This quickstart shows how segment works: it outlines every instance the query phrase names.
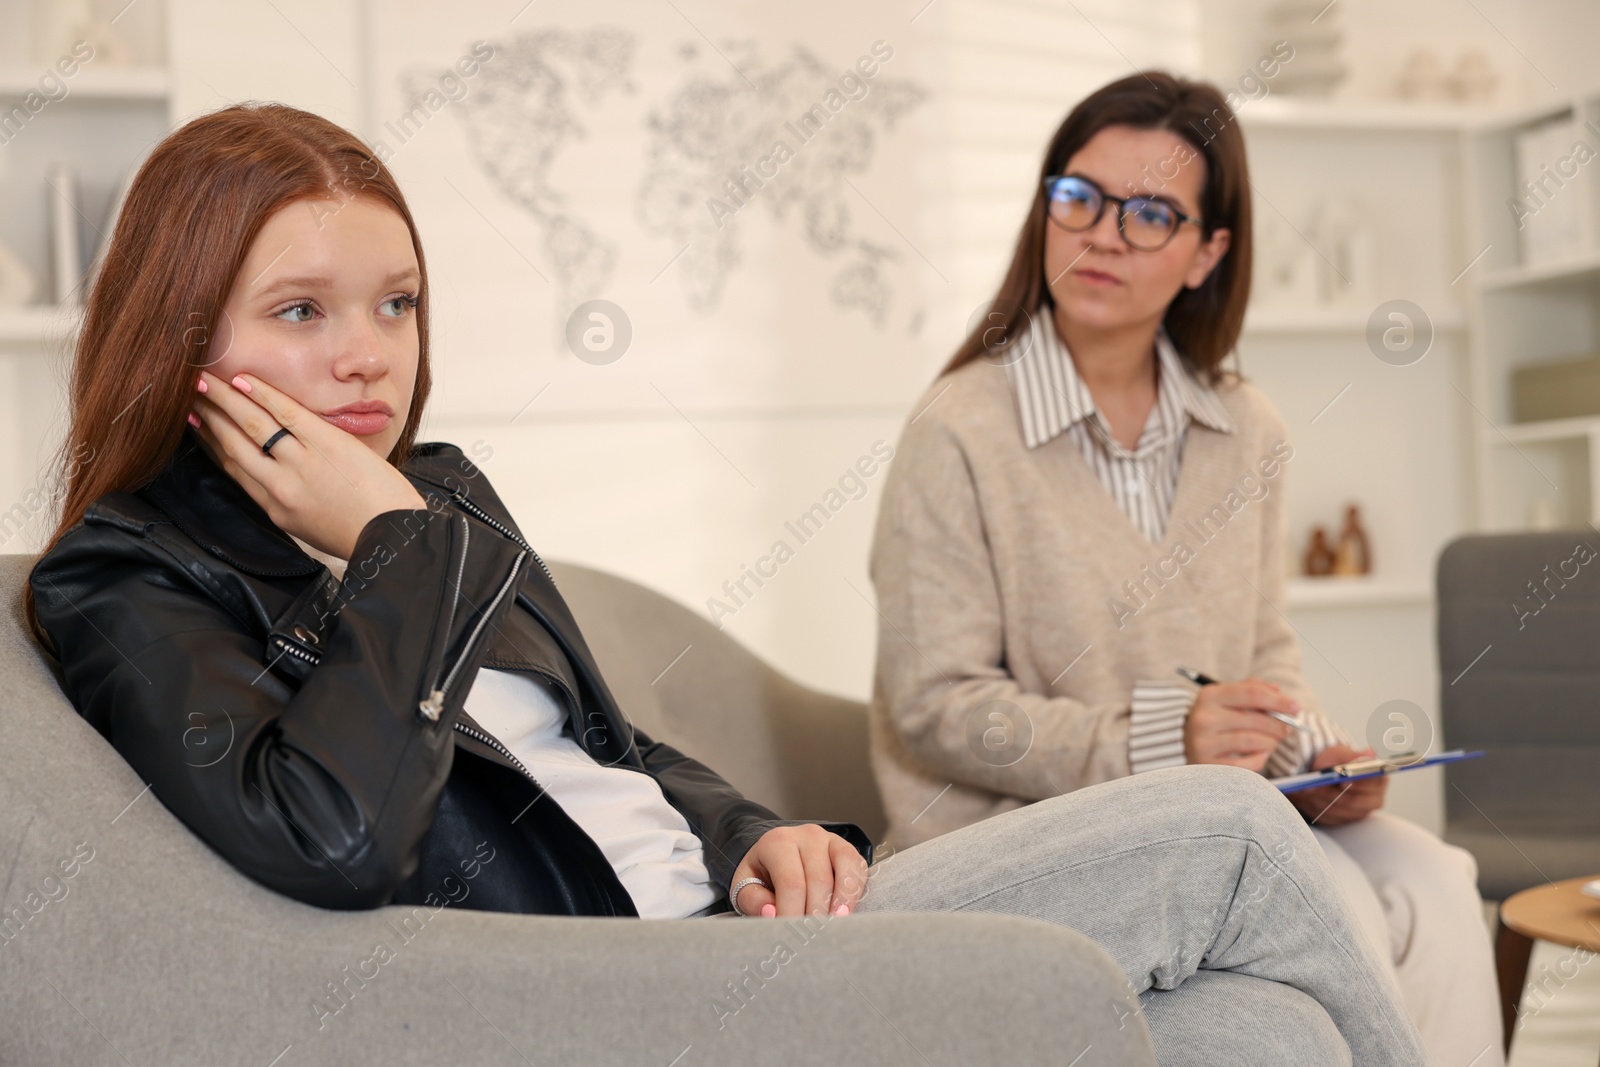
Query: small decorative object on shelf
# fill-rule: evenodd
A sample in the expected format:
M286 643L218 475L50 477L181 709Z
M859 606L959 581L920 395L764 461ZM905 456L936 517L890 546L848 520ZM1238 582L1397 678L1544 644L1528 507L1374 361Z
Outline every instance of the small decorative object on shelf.
M1333 574L1341 576L1365 575L1371 573L1371 562L1368 538L1360 522L1358 508L1353 504L1347 506L1344 526L1340 533L1334 554Z
M1374 216L1354 195L1335 195L1318 199L1312 215L1311 239L1323 253L1314 260L1318 271L1317 295L1322 304L1365 304L1372 299L1372 233L1367 221Z
M1256 300L1263 306L1301 308L1314 306L1319 298L1319 277L1314 254L1306 238L1282 216L1273 212L1265 212L1256 216L1260 221L1255 244L1255 253L1259 267L1255 275Z
M1424 47L1417 47L1408 54L1403 62L1395 83L1395 89L1398 97L1404 100L1437 102L1448 99L1450 95L1449 81L1441 61L1431 49Z
M1326 531L1322 526L1313 528L1303 564L1303 571L1306 576L1315 577L1326 576L1332 574L1334 563L1334 552L1328 541Z
M1255 297L1263 307L1311 312L1321 309L1361 307L1369 310L1374 297L1375 235L1370 207L1356 195L1331 193L1318 199L1292 221L1278 212L1262 210L1255 244L1258 267L1255 283Z
M78 225L79 203L76 174L71 165L56 163L48 170L46 195L50 206L52 266L55 302L62 305L79 302L82 294L79 288L82 272Z
M1314 527L1303 559L1303 575L1310 577L1369 575L1372 569L1369 538L1360 520L1358 507L1353 504L1346 506L1344 525L1335 543L1330 545L1325 527Z
M1454 95L1459 101L1466 103L1488 103L1494 100L1500 80L1486 54L1479 49L1470 49L1462 54L1455 67L1451 78Z
M1419 102L1446 103L1488 103L1493 101L1500 84L1500 79L1485 53L1477 49L1469 49L1462 53L1453 68L1449 67L1428 47L1418 47L1408 53L1395 80L1395 92L1400 99Z
M1274 89L1287 95L1311 97L1328 97L1344 78L1347 70L1340 57L1341 34L1336 23L1337 9L1323 0L1283 0L1266 11L1269 37L1274 41L1287 40L1294 46L1294 61L1284 66Z
M1516 133L1513 138L1516 187L1507 207L1517 225L1522 264L1532 265L1574 258L1583 250L1581 219L1583 193L1572 187L1579 166L1593 154L1576 121L1569 116L1549 120Z
M1514 422L1519 423L1600 415L1600 353L1583 358L1531 364L1514 368L1511 373L1512 415Z
M35 61L42 64L51 64L60 56L74 52L74 44L85 42L92 47L97 67L132 65L135 61L131 51L109 19L95 12L89 0L35 0L33 16L35 29L33 47Z
M137 168L129 167L124 173L112 198L110 209L105 221L101 227L99 239L84 278L83 288L86 293L91 290L108 249L127 196L128 190Z
M7 248L4 244L0 242L0 307L18 307L31 303L38 293L38 279L25 263Z

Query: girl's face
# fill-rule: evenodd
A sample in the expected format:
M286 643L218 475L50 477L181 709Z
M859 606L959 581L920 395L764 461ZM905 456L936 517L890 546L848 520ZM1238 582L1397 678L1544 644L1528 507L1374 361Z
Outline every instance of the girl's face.
M1218 227L1207 240L1198 226L1182 222L1168 244L1155 251L1138 251L1126 244L1118 229L1117 206L1107 201L1099 220L1087 230L1071 232L1046 218L1044 260L1046 279L1058 311L1070 322L1098 330L1111 330L1138 324L1159 323L1179 289L1199 286L1228 249L1230 232ZM1108 197L1161 196L1175 203L1184 214L1201 218L1200 201L1206 178L1204 157L1187 141L1171 131L1113 125L1101 129L1070 158L1061 173L1092 179Z
M227 380L242 370L257 375L330 423L353 434L380 456L387 457L402 433L414 389L419 359L419 336L413 302L419 291L420 273L409 230L401 216L384 202L359 197L347 200L309 199L289 203L270 216L254 241L227 300L206 356L206 369Z

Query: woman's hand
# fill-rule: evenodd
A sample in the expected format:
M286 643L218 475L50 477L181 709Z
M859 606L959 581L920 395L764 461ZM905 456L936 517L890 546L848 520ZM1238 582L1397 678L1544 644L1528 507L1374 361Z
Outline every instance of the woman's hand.
M771 889L752 883L739 893L736 910L748 915L789 917L807 914L849 914L865 893L869 868L859 853L847 840L814 823L799 826L777 827L762 835L746 854L733 874L732 885L750 876L761 878Z
M1268 710L1296 716L1300 710L1298 703L1283 695L1276 685L1254 677L1239 682L1209 684L1201 687L1185 723L1184 743L1187 762L1240 766L1261 773L1277 744L1290 735L1291 727L1262 712Z
M1291 792L1286 796L1313 825L1324 827L1340 826L1363 818L1383 806L1386 796L1388 775L1380 775L1340 785L1334 784ZM1310 770L1325 770L1338 764L1375 756L1374 749L1358 750L1349 745L1335 744L1314 755Z
M226 473L235 479L281 529L338 558L350 559L361 531L372 518L389 510L426 508L425 501L401 472L351 434L329 422L253 374L240 374L229 382L202 369L199 380L206 386L204 393L197 391L193 410L201 420L197 431ZM265 456L259 447L281 427L290 430ZM249 387L247 391L233 383L241 381Z

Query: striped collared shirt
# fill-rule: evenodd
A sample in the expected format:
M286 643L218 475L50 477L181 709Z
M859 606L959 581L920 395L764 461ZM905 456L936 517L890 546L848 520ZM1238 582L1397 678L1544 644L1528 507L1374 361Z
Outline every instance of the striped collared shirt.
M1073 441L1095 476L1121 510L1152 544L1160 544L1164 537L1178 479L1184 442L1191 420L1221 432L1233 432L1233 426L1215 393L1189 374L1163 325L1156 333L1158 395L1135 447L1129 450L1116 441L1058 333L1053 314L1043 308L1033 318L1027 350L1006 368L1016 397L1025 444L1032 450L1064 433Z
M1050 308L1042 308L1032 319L1027 347L1006 369L1017 403L1024 444L1032 450L1065 433L1075 445L1099 484L1108 492L1120 510L1154 546L1163 542L1176 490L1188 427L1192 421L1228 434L1235 428L1214 392L1188 372L1164 326L1158 327L1155 342L1158 363L1157 398L1134 449L1129 450L1116 441L1058 332ZM1137 680L1131 698L1129 753L1132 773L1185 764L1184 727L1196 690L1164 680ZM1263 771L1269 776L1283 776L1306 768L1315 753L1336 742L1349 744L1351 740L1318 710L1307 708L1300 719L1311 729L1307 734L1296 731L1278 745Z

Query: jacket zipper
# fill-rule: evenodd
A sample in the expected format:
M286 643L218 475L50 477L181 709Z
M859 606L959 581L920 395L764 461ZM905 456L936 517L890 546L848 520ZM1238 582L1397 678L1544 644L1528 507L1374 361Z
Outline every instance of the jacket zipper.
M450 490L452 498L465 510L516 543L537 562L554 588L556 584L552 572L534 549L522 537L499 522L481 508L471 502L458 490ZM562 679L547 672L537 672L548 678L563 691L575 708L582 707L577 697ZM501 751L514 760L503 746L499 746ZM468 731L476 736L475 731Z
M460 597L460 587L470 542L470 524L463 519L462 524L463 531L461 553L459 560L454 594L451 600L442 639L447 648L448 636L452 632L455 610ZM432 721L436 721L439 715L439 706L436 702L430 710L430 705L441 691L435 686L427 699L419 703L419 707L423 714ZM445 648L441 648L441 673L443 669L443 659Z
M321 654L308 651L303 649L297 645L288 642L281 638L274 641L284 651L315 666L320 662Z
M466 518L461 519L461 558L456 565L456 595L450 598L450 613L445 618L445 641L450 640L450 631L456 624L456 605L461 599L461 579L467 575L467 551L472 545L472 523L467 522ZM445 657L440 652L440 662Z
M474 729L458 719L454 724L455 728L464 734L492 748L504 756L532 781L532 776L525 765L499 740L489 735ZM314 665L320 662L321 654L307 651L279 638L276 643L287 652Z
M531 774L523 763L509 751L504 744L487 734L474 729L457 719L454 724L455 728L464 734L489 746L510 760L529 780L533 780Z
M437 721L441 714L446 694L477 641L494 610L516 581L518 568L528 552L524 551L518 554L508 575L492 601L482 612L479 620L469 636L461 654L442 681L433 688L428 697L419 703L419 708L424 716L431 721ZM462 565L464 569L465 555L465 545L464 541ZM453 622L454 604L452 600L451 618ZM460 587L458 578L457 589L458 600Z
M534 549L520 536L500 523L485 511L469 501L459 490L451 490L453 499L467 511L505 536L513 540L536 560L554 587L555 584L553 575Z
M532 781L532 776L524 764L500 742L495 738L470 727L458 719L454 724L455 728L464 734L487 745L506 757ZM278 638L276 643L287 652L314 665L320 662L321 655L303 650L295 645Z
M443 680L432 687L428 697L419 703L420 712L430 721L439 721L446 694L477 641L493 611L516 581L518 569L523 559L532 550L526 550L518 554L509 573L466 641L462 653L450 668ZM456 583L456 595L452 598L443 640L447 641L460 595L460 583L464 570L467 546L470 539L470 526L463 521L463 548ZM323 654L312 652L278 637L274 642L286 652L314 666L320 663Z

